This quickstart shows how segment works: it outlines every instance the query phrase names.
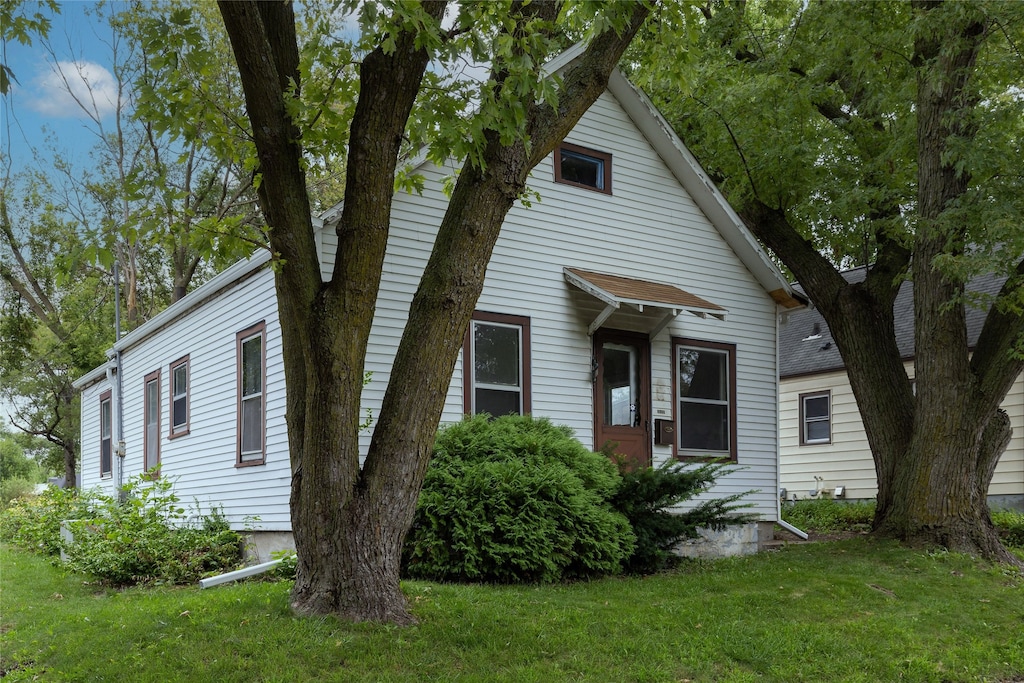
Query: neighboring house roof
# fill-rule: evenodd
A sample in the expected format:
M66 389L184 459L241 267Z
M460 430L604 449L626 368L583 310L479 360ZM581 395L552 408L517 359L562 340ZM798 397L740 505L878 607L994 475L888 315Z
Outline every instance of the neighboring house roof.
M787 313L787 319L780 327L779 338L779 358L780 378L814 374L844 369L845 365L825 320L815 307ZM914 321L913 286L910 281L904 281L901 286L894 303L895 338L901 358L908 360L914 358ZM990 274L977 277L969 281L967 286L968 291L995 297L1006 278ZM966 322L969 347L973 348L977 341L988 310L968 305L966 312ZM841 273L848 283L863 282L866 268L860 267ZM802 288L794 284L795 289L802 293Z

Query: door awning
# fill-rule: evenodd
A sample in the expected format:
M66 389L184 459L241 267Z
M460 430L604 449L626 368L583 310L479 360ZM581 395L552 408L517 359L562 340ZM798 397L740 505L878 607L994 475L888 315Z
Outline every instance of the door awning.
M604 309L588 328L588 334L592 335L623 303L643 312L648 308L665 311L658 323L649 333L652 339L684 310L702 318L713 317L724 321L728 310L672 285L566 267L563 271L566 281L606 304Z

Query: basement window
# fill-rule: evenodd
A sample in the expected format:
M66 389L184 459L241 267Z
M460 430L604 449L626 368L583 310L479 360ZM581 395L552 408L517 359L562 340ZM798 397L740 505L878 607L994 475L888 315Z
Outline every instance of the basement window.
M607 194L611 194L611 155L606 153L593 150L566 143L562 143L555 151L554 166L555 182L598 191Z

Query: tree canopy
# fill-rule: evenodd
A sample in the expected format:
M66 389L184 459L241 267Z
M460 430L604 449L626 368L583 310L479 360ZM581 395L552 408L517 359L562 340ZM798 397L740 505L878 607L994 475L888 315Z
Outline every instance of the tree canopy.
M1024 100L1021 90L1024 7L1016 2L905 2L809 3L789 2L714 2L704 6L698 48L680 59L671 39L678 26L651 24L637 56L638 75L755 234L795 276L828 323L846 365L873 452L879 484L877 531L1007 559L991 529L985 497L996 463L1010 437L1009 421L998 406L1024 365L1024 166L1020 143L1024 129ZM912 390L894 341L893 300L907 278L914 282L916 395ZM990 272L1006 279L996 300L982 300L966 286L971 277ZM986 306L989 312L976 348L967 347L964 305ZM847 282L839 270L857 264L868 267L863 282Z

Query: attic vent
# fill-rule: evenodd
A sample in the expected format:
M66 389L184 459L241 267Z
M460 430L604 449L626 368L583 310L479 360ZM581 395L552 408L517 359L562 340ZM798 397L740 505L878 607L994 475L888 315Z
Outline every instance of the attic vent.
M821 328L820 323L815 322L813 326L812 334L801 340L804 341L810 341L817 340L821 338Z

